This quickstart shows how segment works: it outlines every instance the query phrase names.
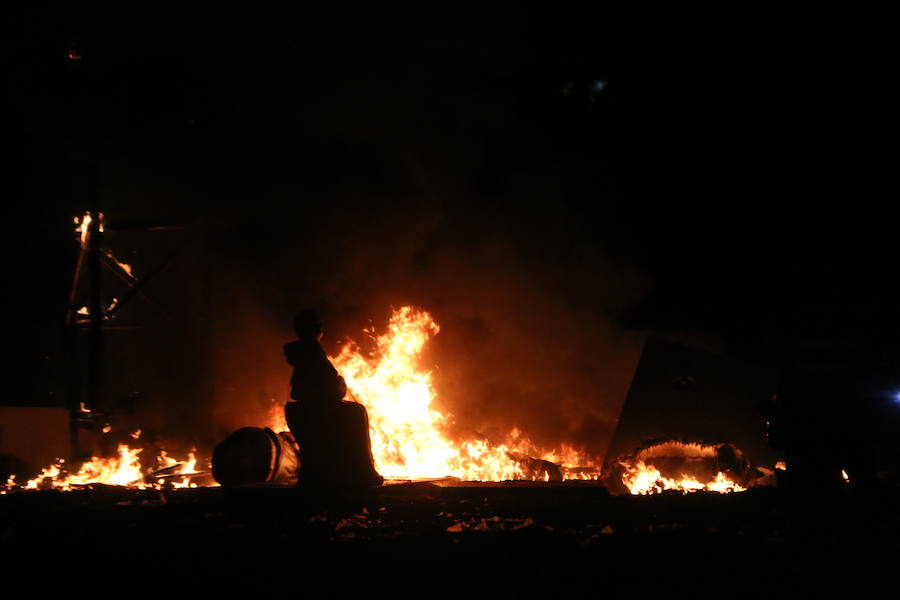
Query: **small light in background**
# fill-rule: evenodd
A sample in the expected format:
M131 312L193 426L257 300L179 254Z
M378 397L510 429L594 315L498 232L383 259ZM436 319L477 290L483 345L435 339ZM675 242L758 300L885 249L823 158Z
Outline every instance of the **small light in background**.
M593 92L598 93L604 91L608 85L608 82L605 80L596 80L593 85Z

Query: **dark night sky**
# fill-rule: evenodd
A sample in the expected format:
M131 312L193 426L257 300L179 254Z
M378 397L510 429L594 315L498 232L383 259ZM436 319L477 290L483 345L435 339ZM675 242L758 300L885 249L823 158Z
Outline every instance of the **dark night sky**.
M283 13L275 9L148 5L95 9L52 1L23 11L7 77L18 186L10 196L15 224L28 228L26 261L18 237L8 238L11 288L31 305L23 337L24 395L40 394L50 369L40 357L54 353L75 249L65 230L85 206L80 181L87 164L99 164L101 202L112 220L159 220L190 224L190 255L171 277L183 282L202 269L204 291L186 293L182 309L196 325L188 338L231 328L210 316L253 305L232 323L240 331L261 320L279 333L299 302L319 305L338 335L351 334L369 319L383 319L387 303L419 301L446 323L512 345L562 348L574 335L573 350L549 361L554 365L590 346L595 335L599 355L634 354L621 335L661 331L769 365L789 340L825 338L868 350L896 345L896 230L880 173L886 165L870 136L878 137L878 35L856 46L813 18L766 20L725 14L714 29L687 15L650 24L583 8L514 3L466 8L347 2ZM175 240L119 237L120 248L145 272ZM539 320L531 337L504 337L503 313L522 327ZM84 58L76 63L65 59L73 46ZM502 292L479 291L493 282Z

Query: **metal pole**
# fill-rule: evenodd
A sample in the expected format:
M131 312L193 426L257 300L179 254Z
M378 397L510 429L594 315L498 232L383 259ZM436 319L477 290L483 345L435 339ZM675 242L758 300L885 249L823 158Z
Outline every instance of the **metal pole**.
M88 370L87 393L88 407L92 410L97 410L103 408L102 388L103 378L103 342L102 329L104 314L102 303L102 275L101 252L103 234L101 230L101 213L98 207L96 173L92 171L90 183L91 205L91 221L89 225L89 235L88 239L89 247L88 262L91 274L90 281L88 347Z

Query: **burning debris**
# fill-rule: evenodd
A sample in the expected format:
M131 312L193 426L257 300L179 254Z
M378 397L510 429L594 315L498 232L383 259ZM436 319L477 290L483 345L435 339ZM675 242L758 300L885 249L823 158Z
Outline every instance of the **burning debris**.
M330 360L346 382L350 398L360 402L368 411L373 454L377 470L389 479L413 480L449 477L476 481L589 479L598 476L597 461L566 445L554 451L540 450L515 428L503 443L495 443L474 434L469 440L454 441L447 432L454 416L439 412L432 405L436 395L429 372L420 366L420 355L428 340L441 330L428 312L406 306L394 311L385 334L376 336L372 330L367 331L375 343L375 351L367 357L352 339ZM275 431L283 431L285 427L282 415L277 415L269 426Z
M132 448L126 444L119 444L116 456L109 458L93 457L81 464L77 471L69 472L65 459L60 459L55 463L43 469L38 476L20 485L15 482L15 476L10 477L5 486L5 491L18 489L31 490L52 489L62 491L87 488L97 485L118 486L138 489L171 487L176 488L197 487L198 483L192 482L192 478L203 478L209 473L196 470L197 457L191 451L185 461L179 461L168 456L165 451L161 451L155 468L144 469L139 458L143 448Z
M730 444L715 445L670 440L658 442L649 442L634 452L615 461L604 477L604 481L612 492L639 495L659 493L665 490L678 490L684 493L703 491L725 493L746 491L749 487L770 484L774 473L770 470L755 466L743 456L740 450Z

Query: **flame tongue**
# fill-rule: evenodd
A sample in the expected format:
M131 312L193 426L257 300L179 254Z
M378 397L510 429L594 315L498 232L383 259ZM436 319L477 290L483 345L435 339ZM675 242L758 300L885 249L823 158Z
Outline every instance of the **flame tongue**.
M708 469L709 464L714 462L717 452L716 446L674 441L668 441L642 449L631 458L620 460L619 464L622 469L622 482L633 495L643 495L657 493L667 490L678 490L685 493L703 490L722 493L745 491L744 487L733 481L722 471L716 471L714 476Z
M111 459L100 459L95 457L90 461L83 464L77 475L72 478L70 483L77 484L102 483L113 485L127 485L142 480L141 464L138 456L143 449L132 449L121 443L118 447L118 457Z
M76 474L65 474L63 470L64 461L60 460L55 464L45 468L39 476L27 482L23 487L27 489L52 488L65 491L80 487L97 484L145 488L144 477L139 456L143 449L138 447L134 449L125 444L119 444L116 457L109 458L93 457L82 465ZM195 454L191 451L186 462L180 462L171 458L163 450L159 459L160 465L164 468L180 465L173 475L185 475L180 483L174 483L172 487L197 487L190 483L190 475L199 473L195 470L196 462ZM6 487L12 488L15 481L9 480Z
M389 332L376 338L376 358L366 359L353 341L347 343L333 361L355 399L366 407L369 415L373 455L378 469L386 477L431 478L457 474L459 470L452 467L451 463L458 454L451 443L441 432L448 418L431 408L434 393L430 373L418 371L418 357L424 345L440 329L427 313L414 311L409 307L404 307L394 313L389 324Z
M94 457L89 461L84 463L76 474L60 478L61 473L60 464L52 465L44 470L38 477L27 482L26 489L36 489L49 480L51 487L67 490L74 486L81 486L91 484L102 484L123 486L134 484L139 485L143 478L139 456L142 449L132 449L127 445L119 444L117 457L111 458L102 458Z
M376 349L372 356L364 356L355 342L349 341L332 361L345 380L353 398L365 406L368 411L373 454L378 470L386 477L415 479L451 476L467 480L495 481L530 478L514 455L542 456L553 463L563 458L573 466L584 466L593 463L566 445L558 452L541 452L514 428L505 444L492 444L484 440L454 442L447 433L453 415L440 413L432 405L435 395L430 372L420 369L419 360L422 349L428 340L439 331L439 326L428 313L408 306L396 310L390 319L387 333L374 338Z
M640 461L629 467L623 477L623 482L633 495L644 495L658 493L667 490L678 490L686 493L703 490L723 493L745 491L743 487L732 481L722 472L718 472L714 479L704 484L695 477L687 474L671 478L663 476L657 468Z

